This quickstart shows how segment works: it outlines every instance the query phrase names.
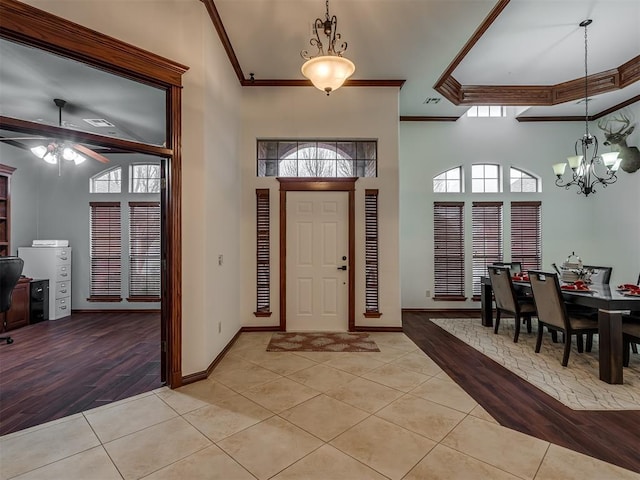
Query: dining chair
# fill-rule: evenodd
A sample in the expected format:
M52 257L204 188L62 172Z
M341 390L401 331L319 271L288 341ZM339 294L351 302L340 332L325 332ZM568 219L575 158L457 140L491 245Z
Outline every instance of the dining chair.
M638 352L632 348L634 345L640 343L640 323L623 323L622 327L623 337L623 366L628 367L630 362L630 350L633 350L634 354Z
M613 267L583 265L583 269L588 269L592 271L590 278L591 284L597 287L599 285L609 285ZM593 320L598 320L598 310L594 308L580 305L568 304L566 306L569 315L574 315L588 317ZM593 341L593 335L587 335L587 346L589 352Z
M583 353L583 339L582 334L598 334L598 321L587 317L569 315L566 309L557 273L537 271L529 271L529 277L538 317L538 328L535 352L540 353L544 326L550 331L558 331L563 333L565 340L562 365L567 366L570 353L572 336L576 334L578 352ZM587 351L591 350L590 342L587 343Z
M494 334L498 333L502 312L515 316L515 325L514 342L517 343L520 332L520 327L522 320L526 321L528 333L531 333L531 318L536 312L535 306L531 298L518 297L514 288L509 267L505 266L490 265L488 268L491 285L494 295L496 306L496 318L494 330Z
M512 275L512 278L514 274L522 272L522 266L521 262L494 262L493 265L507 267L509 267L511 277Z
M594 266L584 265L582 268L592 270L590 280L592 284L609 284L612 272L613 267Z

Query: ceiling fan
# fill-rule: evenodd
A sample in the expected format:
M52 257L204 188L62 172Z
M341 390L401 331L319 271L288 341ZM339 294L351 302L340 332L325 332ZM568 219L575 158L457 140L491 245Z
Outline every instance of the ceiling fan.
M59 139L54 139L46 137L32 137L0 137L0 141L5 142L14 146L25 149L29 149L34 155L48 163L61 165L61 160L73 161L77 165L82 163L89 157L103 163L108 163L109 159L97 152L83 145L70 142ZM58 126L63 127L62 115L62 111L67 102L61 99L55 99L53 100L58 110ZM34 146L25 145L20 141L31 141L34 140L44 140L44 142Z

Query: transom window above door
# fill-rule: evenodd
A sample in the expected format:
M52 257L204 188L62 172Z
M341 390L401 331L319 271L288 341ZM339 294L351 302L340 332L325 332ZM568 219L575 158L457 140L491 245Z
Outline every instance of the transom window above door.
M342 177L377 177L377 140L257 140L257 176L262 177L327 177L331 178Z

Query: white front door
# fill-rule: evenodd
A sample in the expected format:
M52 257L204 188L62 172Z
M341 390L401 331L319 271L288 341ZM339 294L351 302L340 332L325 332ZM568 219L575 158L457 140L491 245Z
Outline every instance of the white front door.
M348 192L303 192L291 191L287 193L286 274L286 331L348 331L348 273L346 269L348 250Z

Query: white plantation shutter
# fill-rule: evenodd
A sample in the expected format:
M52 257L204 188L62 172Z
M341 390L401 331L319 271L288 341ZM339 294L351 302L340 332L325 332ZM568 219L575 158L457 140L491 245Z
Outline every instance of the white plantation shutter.
M129 293L128 301L159 301L161 294L161 214L159 202L129 202L129 244L130 260Z
M121 234L121 208L119 202L90 202L90 301L121 301L121 257L122 253Z

